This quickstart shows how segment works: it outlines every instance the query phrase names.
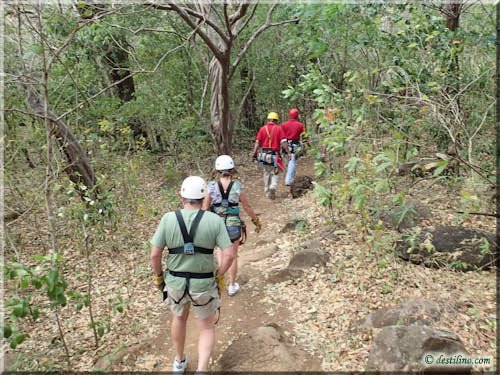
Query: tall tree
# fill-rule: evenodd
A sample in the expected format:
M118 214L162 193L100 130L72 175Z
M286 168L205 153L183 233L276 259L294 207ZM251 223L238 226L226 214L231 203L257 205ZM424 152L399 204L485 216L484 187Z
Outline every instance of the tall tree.
M260 34L270 27L298 21L294 19L272 22L272 17L277 5L271 5L267 13L265 22L256 29L236 51L235 44L236 40L254 17L258 4L251 4L247 2L214 4L199 1L188 5L181 5L176 2L170 2L165 5L150 3L153 8L161 10L172 11L178 14L181 18L202 40L211 52L212 56L208 64L208 70L211 86L210 114L211 120L210 131L215 144L216 151L220 154L229 154L232 150L234 123L231 118L230 97L230 83L236 70L252 44ZM233 49L236 57L232 59Z
M52 77L51 73L55 64L60 61L62 53L73 40L78 31L95 21L92 20L81 20L68 34L65 39L55 44L51 39L44 25L43 19L44 13L48 9L38 5L30 6L19 5L9 8L9 15L13 24L17 25L17 33L16 37L19 62L16 84L25 92L27 107L32 111L26 114L43 120L46 126L48 144L54 138L66 160L65 170L71 180L80 188L80 194L84 195L86 190L93 188L96 182L96 177L87 155L70 128L63 120L54 113L49 102L49 84ZM25 61L26 57L24 43L30 36L33 42L38 43L40 53L33 58L38 64L29 64ZM49 168L52 161L48 158ZM97 19L105 14L104 13L95 18Z

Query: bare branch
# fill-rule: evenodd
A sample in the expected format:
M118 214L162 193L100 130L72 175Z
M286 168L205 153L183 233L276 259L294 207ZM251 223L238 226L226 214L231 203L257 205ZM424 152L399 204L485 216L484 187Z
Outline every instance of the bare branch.
M107 91L113 87L130 78L138 74L145 73L154 73L159 67L168 55L185 46L182 44L166 52L160 59L152 70L146 70L132 71L131 73L117 81L116 81L102 89L95 94L89 97L75 106L69 110L65 112L56 118L56 121L58 121L70 114L76 110L89 102L96 97Z
M244 17L250 5L250 3L245 3L241 4L237 12L229 16L229 24L232 25L236 23L238 21L243 17Z
M174 30L159 29L153 28L141 27L135 30L116 24L106 23L108 22L102 22L112 27L127 31L134 35L136 35L141 32L153 32L166 33L170 33L175 35L182 39L186 39L186 37Z
M422 6L427 7L431 9L436 10L446 16L450 17L454 17L455 15L443 6L444 5L437 6L433 4L422 4Z
M78 25L70 34L63 43L53 54L48 62L47 66L47 70L50 71L53 63L56 59L63 51L75 37L78 31L84 27L90 24L95 22L101 18L105 17L105 16L116 12L118 10L114 9L114 10L105 11L101 13L97 16L91 19L86 20Z
M38 113L24 111L16 108L7 108L3 110L6 112L16 112L33 117L43 120L48 119L46 118L50 119L50 118L44 115L36 114Z
M214 53L216 55L222 56L222 53L218 49L210 38L202 31L196 28L198 27L189 16L193 16L209 26L219 35L226 44L230 43L229 42L228 36L224 34L218 25L208 19L203 15L188 7L179 7L176 3L171 3L167 6L158 5L153 3L146 3L154 8L164 10L172 10L179 14L184 20L193 30L197 29L197 32L200 36Z
M474 79L472 80L462 88L461 89L450 101L450 103L452 103L456 102L457 98L465 92L468 88L485 75L493 71L497 67L492 67L486 70L481 74Z
M496 24L495 19L493 15L495 10L495 7L492 7L493 11L489 13L485 6L483 2L484 1L479 1L479 2L485 13L486 13L492 24L493 25L495 25Z
M204 23L210 26L222 39L224 43L229 44L230 40L227 35L223 32L219 26L210 19L206 17L206 14L201 13L197 12L191 8L187 7L182 8L190 15L198 19ZM218 14L217 9L213 7L211 3L209 3L209 10L212 11L212 9L222 23L224 19Z
M204 84L202 95L200 103L200 107L199 114L200 119L202 118L204 103L208 87L208 82L209 82L208 78L208 74Z
M256 11L258 4L259 3L254 4L254 5L250 14L242 25L236 27L236 29L234 33L235 37L234 39L238 38L237 37L241 32L249 23L253 18L256 12Z
M228 4L226 3L223 4L224 19L226 27L227 32L230 39L232 39L232 34L231 25L227 11L227 8Z
M496 102L494 100L488 107L485 112L481 122L476 128L473 134L469 136L468 143L468 159L469 163L473 163L472 156L473 140L476 136L484 124L488 114L490 110Z
M237 117L238 121L237 121L238 123L241 117L241 112L243 111L243 107L254 85L256 79L255 78L255 72L253 72L252 76L252 80L248 86L248 87L239 105L238 113Z
M456 211L456 213L463 214L473 215L486 216L500 218L500 213L492 213L474 212Z
M258 29L255 32L247 41L244 46L241 50L236 60L232 65L229 77L230 80L237 68L240 63L246 54L249 48L260 34L269 28L272 27L294 22L298 21L298 19L291 19L275 23L271 23L271 18L274 11L277 5L278 4L273 4L267 14L265 23Z
M214 43L208 36L208 35L201 30L198 25L197 26L184 10L186 8L179 8L176 4L170 3L168 10L173 10L180 15L183 20L201 37L207 46L218 60L223 60L223 53ZM159 7L155 4L149 4L158 9L163 9L163 6Z
M24 57L24 52L22 46L22 33L21 28L22 24L21 19L20 12L19 10L17 16L17 20L18 44L18 51L21 62L22 68L23 68L23 72L26 72L26 67L25 65L23 55Z

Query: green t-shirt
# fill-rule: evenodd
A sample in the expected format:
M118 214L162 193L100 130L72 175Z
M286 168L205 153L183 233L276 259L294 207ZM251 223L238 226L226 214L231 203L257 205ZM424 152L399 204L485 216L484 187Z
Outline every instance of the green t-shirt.
M223 250L229 247L231 244L224 222L219 216L206 210L199 224L195 234L193 240L195 246L211 249L218 247ZM204 273L213 272L215 268L214 258L213 254L204 254L196 253L192 255L180 254L167 254L167 269L174 271L181 272ZM163 216L157 229L151 241L152 245L164 249L180 247L184 244L183 238L174 212L169 212ZM213 277L205 279L190 279L190 291L197 292L202 292L213 287L215 282ZM186 279L165 273L165 281L167 285L175 289L184 290ZM182 209L181 213L185 223L188 233L195 217L199 210Z

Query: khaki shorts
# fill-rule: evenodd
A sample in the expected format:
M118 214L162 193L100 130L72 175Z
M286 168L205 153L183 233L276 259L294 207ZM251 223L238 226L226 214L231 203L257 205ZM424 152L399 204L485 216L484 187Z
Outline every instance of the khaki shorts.
M184 295L184 290L171 289L167 285L165 288L168 294L167 298L164 302L169 305L170 309L175 316L181 316L185 309L191 307L196 318L200 319L204 319L214 315L217 310L220 306L220 300L217 287L201 293L189 292L190 296L186 294L180 301L178 300ZM179 302L176 305L175 301ZM197 305L204 305L202 306L195 306Z

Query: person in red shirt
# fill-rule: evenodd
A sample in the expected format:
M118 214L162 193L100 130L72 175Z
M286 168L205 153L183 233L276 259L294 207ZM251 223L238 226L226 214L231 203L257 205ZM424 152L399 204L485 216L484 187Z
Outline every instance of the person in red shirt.
M264 192L269 199L274 200L279 180L279 171L284 170L284 166L280 152L282 149L284 153L288 154L288 147L287 140L282 128L278 125L279 115L275 112L270 112L267 117L268 123L260 128L256 138L252 157L258 160L263 169L264 175ZM259 147L262 151L258 154Z
M294 181L296 173L296 162L302 148L300 141L301 135L305 130L304 126L298 119L300 113L298 109L292 108L289 113L289 120L282 124L281 126L287 139L290 152L290 156L287 167L287 171L285 179L285 184L288 186L292 185Z

